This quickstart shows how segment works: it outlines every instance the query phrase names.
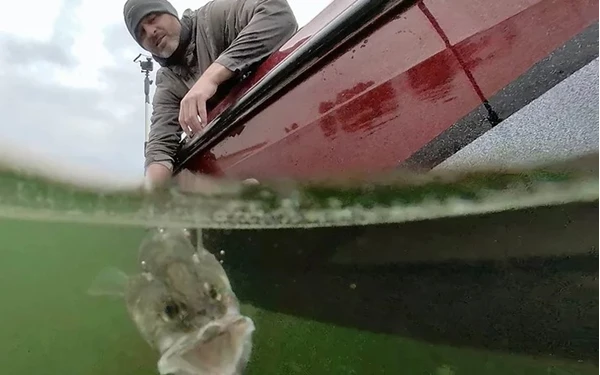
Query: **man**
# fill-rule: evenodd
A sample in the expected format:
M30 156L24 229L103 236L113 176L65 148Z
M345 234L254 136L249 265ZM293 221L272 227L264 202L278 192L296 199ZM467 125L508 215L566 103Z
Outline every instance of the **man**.
M213 0L195 11L186 11L180 21L174 7L166 0L127 0L124 6L124 19L129 32L141 47L150 52L161 67L157 72L150 131L145 157L146 181L151 186L161 185L171 179L174 157L177 150L182 130L190 137L199 132L207 125L206 103L216 92L219 85L245 72L279 49L298 29L297 21L286 0Z

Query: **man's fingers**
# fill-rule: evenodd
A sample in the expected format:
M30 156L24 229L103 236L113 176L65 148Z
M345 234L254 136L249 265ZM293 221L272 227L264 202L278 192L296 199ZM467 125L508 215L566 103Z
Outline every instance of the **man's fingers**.
M201 102L203 102L199 99L196 99L190 103L189 113L187 113L191 116L188 118L188 123L194 132L199 132L202 130L203 124L199 117L198 108Z
M190 95L188 98L187 96L181 101L179 119L180 124L183 130L188 136L192 137L194 133L200 133L207 124L207 119L206 102L201 96L195 95Z
M197 104L198 115L199 115L202 125L201 124L202 128L204 128L208 125L207 116L206 106L206 102L202 101L198 101Z
M199 132L200 128L198 124L197 114L195 100L190 100L186 102L186 123L188 127L189 127L192 134Z
M190 116L189 113L191 112L190 109L190 104L189 102L185 100L181 102L179 117L179 121L183 131L187 134L187 136L191 138L193 136L194 132L189 120Z
M180 123L186 132L190 136L200 131L202 127L198 117L196 100L188 100L184 99L181 103L180 116Z
M202 124L195 110L194 113L192 117L191 116L190 126L195 133L201 132L202 128Z
M182 129L186 134L187 136L191 138L192 137L192 133L184 118L185 118L183 107L180 109L179 122Z

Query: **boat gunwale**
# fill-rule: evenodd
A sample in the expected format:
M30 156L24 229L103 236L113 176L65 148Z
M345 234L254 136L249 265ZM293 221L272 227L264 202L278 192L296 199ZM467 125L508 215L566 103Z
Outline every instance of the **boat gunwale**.
M375 2L368 0L358 0L345 9L335 18L298 47L273 68L234 103L211 121L208 125L205 133L198 137L190 140L181 146L176 156L173 171L174 176L182 171L187 163L199 154L208 150L226 136L232 129L241 125L257 113L266 102L276 99L308 73L333 56L348 42L360 37L379 21L390 16L395 17L417 4L419 0L384 0Z

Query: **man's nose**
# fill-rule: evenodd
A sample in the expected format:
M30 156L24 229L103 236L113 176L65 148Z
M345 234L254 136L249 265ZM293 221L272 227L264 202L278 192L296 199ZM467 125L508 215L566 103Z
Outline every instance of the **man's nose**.
M157 29L154 25L146 24L145 24L142 26L145 34L149 36L151 36L155 34Z

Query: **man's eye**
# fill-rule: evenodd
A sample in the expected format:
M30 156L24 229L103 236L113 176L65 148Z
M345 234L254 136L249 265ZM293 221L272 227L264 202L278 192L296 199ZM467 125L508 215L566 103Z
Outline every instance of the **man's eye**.
M138 40L139 40L143 39L145 35L145 31L143 27L140 26L136 32Z

